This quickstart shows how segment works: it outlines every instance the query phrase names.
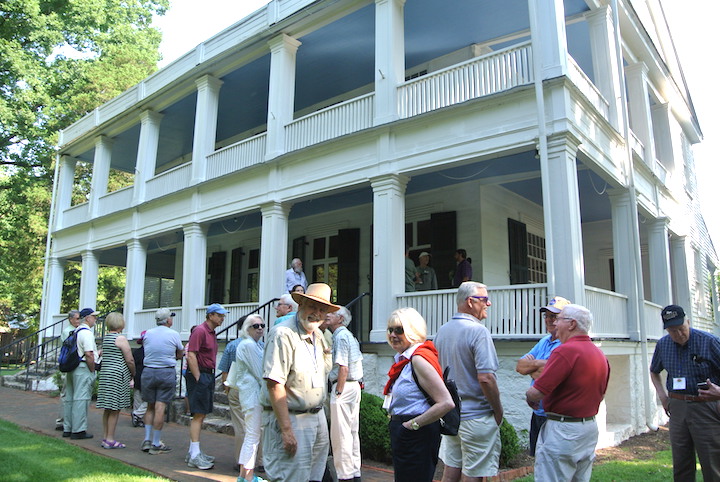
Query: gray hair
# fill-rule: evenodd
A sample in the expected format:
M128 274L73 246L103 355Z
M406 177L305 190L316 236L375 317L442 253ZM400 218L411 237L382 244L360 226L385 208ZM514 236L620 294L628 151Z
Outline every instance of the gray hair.
M335 313L339 316L341 317L343 326L347 327L350 323L352 319L352 316L349 310L344 306L340 306L340 307Z
M576 320L578 329L585 333L589 333L592 327L593 321L593 315L586 307L575 304L568 304L562 309L560 316Z
M291 268L295 268L297 263L302 261L298 258L293 258L290 264Z
M456 304L458 307L462 305L468 297L473 296L478 289L487 289L487 286L482 283L471 281L466 281L461 284L458 289L456 299Z
M292 307L292 311L297 311L298 309L298 302L297 304L289 293L284 293L286 294L282 294L279 298L280 302L286 304L290 305Z
M67 318L70 320L74 319L77 316L79 319L80 311L78 310L72 310L67 313Z
M242 325L239 333L239 337L243 338L247 338L250 336L248 331L253 324L260 323L264 323L263 319L260 315L256 314L251 314L247 316Z

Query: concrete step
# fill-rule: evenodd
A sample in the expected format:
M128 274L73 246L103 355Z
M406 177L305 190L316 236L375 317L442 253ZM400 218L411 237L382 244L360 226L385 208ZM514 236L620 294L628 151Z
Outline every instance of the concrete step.
M206 416L203 422L202 429L218 433L223 433L234 436L234 430L231 422L229 418L219 417L210 413L210 415ZM191 416L184 414L179 414L175 420L176 423L188 426L190 426Z

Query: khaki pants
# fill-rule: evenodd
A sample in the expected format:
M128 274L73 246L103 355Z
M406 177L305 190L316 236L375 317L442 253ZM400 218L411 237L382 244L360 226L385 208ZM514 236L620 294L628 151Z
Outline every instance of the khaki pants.
M359 433L359 418L361 391L358 381L349 381L344 384L343 393L339 396L335 395L337 383L333 384L332 394L330 398L330 406L331 422L330 435L333 452L333 460L338 479L350 479L361 476L361 459Z
M65 391L63 399L64 413L64 418L63 423L65 432L70 432L75 433L82 432L87 430L87 415L92 396L95 379L95 373L91 373L84 362L81 362L79 366L73 371L67 374L66 379Z
M598 436L598 428L595 420L583 422L561 422L548 419L541 429L536 447L535 472L535 480L539 482L554 481L560 482L573 481L590 481Z
M234 459L237 464L245 436L245 422L239 400L239 390L235 387L231 387L228 392L228 402L230 410L231 419L235 434L234 439Z

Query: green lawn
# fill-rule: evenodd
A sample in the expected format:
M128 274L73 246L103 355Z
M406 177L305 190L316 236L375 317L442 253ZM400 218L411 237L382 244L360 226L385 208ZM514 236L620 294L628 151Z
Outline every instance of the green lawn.
M665 482L673 479L672 468L672 461L671 450L657 452L655 458L648 460L626 461L613 461L595 465L592 474L591 481L606 482L636 481L651 482ZM517 480L519 482L527 482L534 481L534 476L528 476ZM699 482L703 481L698 464L698 471L695 479Z
M24 431L10 422L0 419L0 480L7 482L63 481L84 482L157 481L168 480L112 459L93 454L61 440Z

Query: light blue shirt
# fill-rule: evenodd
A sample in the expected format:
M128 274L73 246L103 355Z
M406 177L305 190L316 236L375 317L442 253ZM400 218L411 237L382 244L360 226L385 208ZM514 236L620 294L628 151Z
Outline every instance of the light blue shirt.
M176 350L183 350L183 346L178 332L164 325L161 325L147 331L143 339L144 355L144 366L151 368L168 368L176 366Z
M242 340L242 338L237 338L226 345L226 346L217 369L222 373L229 373L231 365L235 360L236 356L236 351L237 347Z
M548 334L539 341L525 356L531 355L538 360L547 360L554 349L561 344L559 339L552 340L552 335ZM534 413L539 416L545 416L545 412L541 401L538 409L534 410ZM531 387L536 382L533 378L531 381Z
M388 412L392 415L403 415L412 416L419 415L430 409L430 405L414 380L412 373L412 367L411 362L406 364L392 386L391 391L392 396ZM414 344L401 354L396 354L394 358L396 363L402 359L410 359L417 348L420 344Z
M285 279L285 283L286 293L289 293L295 285L302 285L304 290L306 290L308 285L305 273L301 271L300 273L295 272L294 269L291 268L286 271Z
M332 354L333 367L328 378L332 383L338 380L339 365L348 367L347 381L357 381L363 378L362 355L358 341L344 325L336 329L332 336L333 340Z

